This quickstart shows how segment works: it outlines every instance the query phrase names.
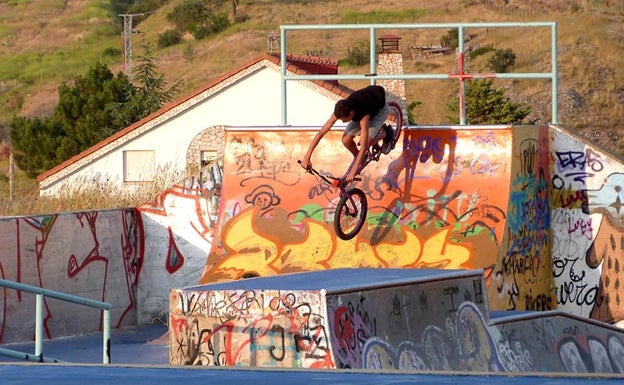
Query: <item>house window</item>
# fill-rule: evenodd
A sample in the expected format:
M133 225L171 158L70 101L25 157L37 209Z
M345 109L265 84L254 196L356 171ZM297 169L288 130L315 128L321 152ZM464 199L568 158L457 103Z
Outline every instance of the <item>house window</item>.
M205 166L209 163L213 161L217 158L217 151L215 150L208 150L206 151L201 151L200 155L200 159L201 163L200 167L204 167Z
M155 160L154 151L150 150L143 151L123 151L124 182L142 182L153 181L155 173Z

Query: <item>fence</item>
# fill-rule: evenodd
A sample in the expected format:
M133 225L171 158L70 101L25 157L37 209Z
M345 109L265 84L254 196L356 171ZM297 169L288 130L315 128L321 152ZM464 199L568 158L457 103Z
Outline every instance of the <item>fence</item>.
M47 297L103 310L103 356L102 361L105 365L110 363L110 310L112 306L110 303L93 300L73 295L50 290L43 289L35 286L27 285L11 281L0 279L0 287L7 288L30 293L36 295L35 322L35 354L33 355L9 349L0 348L0 355L31 361L46 362L60 362L52 358L43 357L43 321L44 297Z

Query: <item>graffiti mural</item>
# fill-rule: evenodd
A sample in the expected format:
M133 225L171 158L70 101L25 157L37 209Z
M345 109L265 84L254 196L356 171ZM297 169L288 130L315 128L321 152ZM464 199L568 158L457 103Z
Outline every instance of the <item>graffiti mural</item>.
M362 368L378 370L435 370L473 372L515 372L604 373L622 373L624 362L624 340L621 332L607 329L587 328L579 321L562 316L538 317L528 320L516 320L508 324L489 326L479 309L469 302L464 302L454 316L449 319L446 328L430 324L418 341L405 340L395 345L375 336L366 340L362 350Z
M621 160L598 148L576 138L557 128L552 134L554 146L552 165L553 172L551 183L553 193L552 224L554 249L552 254L553 274L557 288L557 300L559 308L568 310L577 314L615 324L624 319L624 288L621 283L622 268L624 264L624 214L622 203L624 199L624 175L621 171Z
M549 180L548 153L549 145L548 126L540 127L516 127L514 131L514 144L511 156L511 190L509 194L507 229L504 245L500 250L501 257L494 271L495 291L491 289L493 308L505 310L549 310L556 309L552 284L550 253L550 209L548 184Z
M136 324L136 292L143 262L143 238L141 221L137 217L134 209L82 212L0 219L0 235L3 245L3 253L0 259L0 278L8 280L112 303L111 316L111 327L118 327ZM100 311L44 297L44 338L54 338L102 330L102 315ZM34 335L35 295L7 289L0 289L0 343L31 341Z
M215 238L200 284L248 276L263 276L294 272L345 267L397 267L480 268L493 269L505 230L509 180L508 154L511 149L511 130L493 132L487 129L461 130L434 130L406 131L402 145L385 157L367 167L358 186L368 193L369 211L365 227L355 239L345 242L335 236L331 222L338 191L302 171L296 161L304 155L315 131L226 131L225 175ZM337 175L345 171L350 156L340 145L340 132L331 132L328 139L318 147L313 161L316 168Z
M252 290L226 291L172 290L170 294L169 333L170 361L173 365L240 366L272 366L318 368L329 368L334 367L329 348L329 334L327 330L324 301L320 293L296 291L260 291Z
M325 368L401 371L429 371L497 373L624 373L624 334L619 328L559 311L490 312L483 270L460 270L420 269L408 275L404 269L335 269L291 275L281 280L269 277L176 289L170 291L169 335L170 363L176 365ZM274 284L295 283L300 290L273 290ZM318 290L321 281L326 289Z

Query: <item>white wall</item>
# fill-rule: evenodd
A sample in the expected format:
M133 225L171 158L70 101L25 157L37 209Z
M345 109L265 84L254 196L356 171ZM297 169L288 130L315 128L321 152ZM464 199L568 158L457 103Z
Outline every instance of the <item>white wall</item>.
M282 121L281 77L278 66L268 62L263 62L256 70L239 80L210 96L198 96L192 100L206 98L194 104L186 101L179 106L180 112L170 116L166 113L153 120L163 120L140 135L132 134L113 144L107 146L73 165L86 163L65 177L50 183L54 175L41 183L41 195L56 195L64 185L72 189L78 186L85 186L92 182L110 183L121 188L123 181L123 151L136 150L155 150L156 169L165 169L171 172L185 170L188 147L197 134L212 126L272 126L281 125ZM333 110L337 96L308 81L287 81L288 125L310 125L321 126Z

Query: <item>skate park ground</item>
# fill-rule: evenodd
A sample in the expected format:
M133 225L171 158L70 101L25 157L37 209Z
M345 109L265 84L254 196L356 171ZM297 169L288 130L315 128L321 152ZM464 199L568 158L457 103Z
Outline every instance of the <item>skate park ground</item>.
M536 385L573 385L606 383L611 384L624 384L624 376L618 375L551 373L547 374L533 373L504 374L453 372L391 372L363 370L334 370L270 369L238 367L171 366L168 362L167 326L159 322L152 324L112 330L111 364L102 365L101 333L97 333L44 341L43 350L45 356L64 361L60 363L43 363L27 362L0 356L0 378L3 385L14 385L44 383L48 385L99 384L135 385L140 382L152 385L212 383L226 385L238 385L252 382L257 385L297 383L312 384L348 384L371 385L389 384L396 385L420 383L453 384L483 384L516 385L530 383ZM34 343L4 345L3 347L28 353L34 352Z

